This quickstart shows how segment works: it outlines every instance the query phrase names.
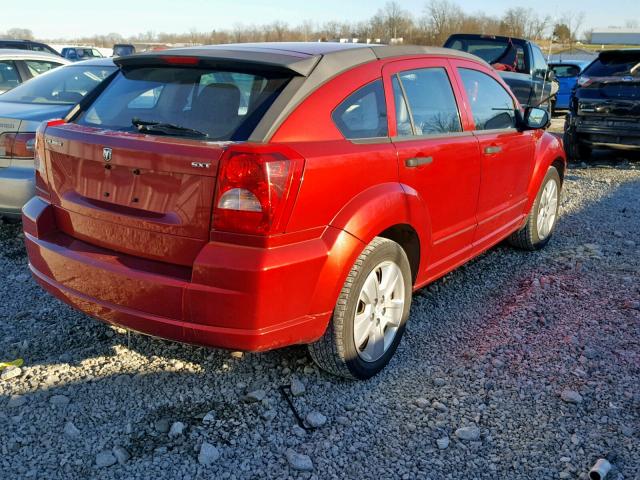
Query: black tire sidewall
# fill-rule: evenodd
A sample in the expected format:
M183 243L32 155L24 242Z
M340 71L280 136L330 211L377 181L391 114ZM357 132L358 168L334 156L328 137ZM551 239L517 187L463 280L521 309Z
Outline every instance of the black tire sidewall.
M411 272L408 260L404 251L397 243L390 241L380 245L366 257L347 296L347 300L342 325L342 332L335 332L343 336L345 362L352 375L360 379L368 379L384 368L393 356L403 336L410 309L412 290ZM354 328L354 319L360 292L368 276L376 266L385 261L394 261L399 267L403 276L405 291L405 302L401 322L392 344L381 358L373 362L366 362L359 357L355 344L353 332Z
M590 155L592 150L590 146L580 143L579 137L574 128L571 127L566 130L563 137L563 141L565 148L565 152L568 158L573 161L587 160Z

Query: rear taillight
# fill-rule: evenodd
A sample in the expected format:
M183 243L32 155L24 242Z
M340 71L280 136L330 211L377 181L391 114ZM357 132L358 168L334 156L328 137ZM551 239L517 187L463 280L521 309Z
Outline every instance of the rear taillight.
M17 159L31 159L34 157L35 145L35 133L25 133L7 132L0 135L0 156Z
M580 76L577 81L578 86L583 87L587 87L594 82L593 81L591 78L590 78L586 76Z
M219 231L263 235L283 233L301 181L304 160L294 154L286 154L263 147L257 147L255 151L231 150L222 157L219 169L213 218L213 228Z
M44 198L48 198L50 195L49 186L46 168L45 149L45 132L47 127L61 125L65 123L64 120L56 119L40 124L34 138L34 156L35 178L36 194Z

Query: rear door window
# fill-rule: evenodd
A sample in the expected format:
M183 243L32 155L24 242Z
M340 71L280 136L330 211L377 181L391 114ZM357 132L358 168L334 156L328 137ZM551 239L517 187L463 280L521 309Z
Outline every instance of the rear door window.
M19 85L21 81L16 68L15 62L11 61L0 61L0 90L6 90L11 89Z
M44 74L33 79L2 95L2 102L17 102L51 104L75 104L116 70L116 66L80 66L76 64Z
M425 135L453 133L462 131L458 108L450 81L445 69L441 67L435 67L401 72L393 76L392 80L396 109L396 119L398 136L420 136Z
M490 76L480 71L464 68L457 68L463 83L472 112L476 130L490 130L514 128L516 124L515 107L513 99L500 83Z
M526 73L526 69L525 54L522 45L515 43L511 41L494 38L456 38L454 37L445 43L445 47L470 53L481 58L493 66L502 70L508 70Z
M353 93L332 112L332 119L346 139L360 139L384 137L388 136L386 105L382 80L377 80L362 87Z
M77 121L81 124L116 130L216 140L246 140L266 111L280 93L291 77L282 74L237 72L225 70L198 68L164 67L145 67L122 70L87 110Z
M61 64L53 62L36 60L25 60L25 64L31 75L35 77L43 73L53 69L61 65Z

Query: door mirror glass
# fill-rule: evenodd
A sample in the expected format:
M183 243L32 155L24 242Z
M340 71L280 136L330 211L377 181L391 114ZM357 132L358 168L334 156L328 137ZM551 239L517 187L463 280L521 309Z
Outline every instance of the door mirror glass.
M543 109L537 108L528 108L525 113L525 123L528 128L533 129L538 129L545 128L549 125L550 121L549 115L547 111Z

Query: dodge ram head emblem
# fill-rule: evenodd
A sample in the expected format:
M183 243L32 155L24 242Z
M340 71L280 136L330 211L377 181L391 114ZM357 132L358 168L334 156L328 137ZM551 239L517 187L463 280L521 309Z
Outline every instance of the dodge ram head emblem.
M110 162L112 158L112 149L107 147L104 147L103 150L103 158L105 162Z

